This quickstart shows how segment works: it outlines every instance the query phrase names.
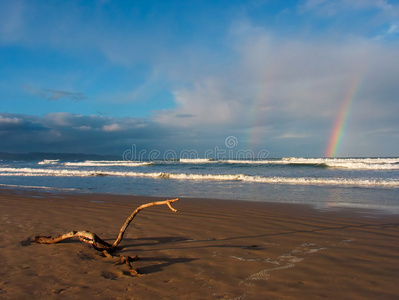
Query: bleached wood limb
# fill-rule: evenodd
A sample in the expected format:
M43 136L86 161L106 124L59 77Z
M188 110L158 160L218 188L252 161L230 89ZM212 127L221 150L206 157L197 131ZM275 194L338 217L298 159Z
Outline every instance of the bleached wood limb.
M33 242L39 243L42 244L51 244L59 242L66 239L74 237L76 235L77 231L71 231L71 232L61 235L57 237L45 236L36 236Z
M168 206L173 212L177 212L177 210L172 207L170 203L171 203L175 202L179 200L177 197L176 199L161 201L144 204L140 206L128 217L123 225L120 230L119 234L117 238L112 245L111 248L113 248L117 247L122 240L125 232L130 223L132 222L135 217L142 209L153 206L160 205L168 205Z
M52 244L74 237L78 237L80 241L90 244L96 249L99 250L103 249L107 249L111 247L111 245L103 240L95 234L88 231L71 231L71 232L55 237L40 236L36 236L33 242L43 244Z
M123 225L120 230L117 238L112 245L108 243L99 237L95 234L88 231L72 231L68 233L55 237L47 236L36 236L33 242L43 244L54 244L69 238L78 237L80 241L90 244L97 250L102 252L105 257L112 258L116 256L120 258L120 263L125 264L128 268L129 272L131 276L140 276L140 274L132 267L131 262L138 259L137 256L133 258L129 256L121 255L113 255L112 253L120 243L128 226L133 220L138 213L145 208L158 205L166 205L174 212L178 211L172 207L171 203L175 202L179 200L178 198L170 200L160 201L144 204L140 206L128 217Z
M174 212L178 212L170 204L179 200L177 197L176 199L161 201L153 202L141 205L128 217L123 225L120 230L117 238L112 245L106 242L95 234L88 231L72 231L68 233L55 237L47 236L36 236L33 242L43 244L52 244L60 242L60 241L74 237L78 237L81 241L92 245L95 249L100 251L107 250L113 250L119 245L123 238L124 234L126 230L129 225L133 220L138 213L145 208L158 205L166 205Z

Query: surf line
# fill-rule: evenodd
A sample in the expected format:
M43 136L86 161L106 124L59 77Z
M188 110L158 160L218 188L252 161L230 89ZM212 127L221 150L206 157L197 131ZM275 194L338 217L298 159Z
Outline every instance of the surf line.
M342 104L341 108L337 117L335 120L334 125L332 129L325 154L326 157L335 157L339 149L340 144L341 144L344 131L345 131L346 125L351 108L357 93L360 87L364 72L359 72L353 79L348 89L345 94Z

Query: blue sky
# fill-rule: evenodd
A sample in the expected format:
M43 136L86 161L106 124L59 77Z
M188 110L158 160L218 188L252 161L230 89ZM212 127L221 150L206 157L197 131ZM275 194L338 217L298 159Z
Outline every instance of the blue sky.
M324 156L334 124L347 94L351 88L355 91L337 155L342 156L398 156L399 138L399 2L384 0L232 1L44 1L0 0L0 151L15 152L76 152L106 154L121 154L134 145L137 149L167 151L196 150L200 156L207 150L223 146L227 137L234 136L238 142L233 150L269 151L271 157L298 156ZM356 87L351 86L357 77L360 81Z

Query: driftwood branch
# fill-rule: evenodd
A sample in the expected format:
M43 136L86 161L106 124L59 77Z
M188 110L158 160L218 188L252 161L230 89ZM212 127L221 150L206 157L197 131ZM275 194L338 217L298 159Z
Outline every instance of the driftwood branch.
M127 228L133 220L138 213L145 208L158 205L166 205L174 212L178 211L172 207L171 203L175 202L179 200L178 198L170 200L160 201L144 204L135 209L132 213L126 220L119 232L118 236L112 245L105 241L95 234L88 231L72 231L62 235L56 237L46 236L36 236L33 241L33 243L46 244L52 244L57 243L66 239L77 237L81 241L90 244L97 250L102 252L104 256L109 257L113 257L112 252L114 252L117 247L121 242L125 233ZM131 275L136 276L138 275L137 271L131 266L130 262L139 259L136 257L132 258L129 256L124 256L120 255L121 263L125 263L128 267Z
M128 217L123 225L120 230L119 234L117 238L114 242L111 247L111 249L117 247L122 240L124 234L126 230L129 225L133 220L138 213L145 208L146 208L157 205L164 205L166 204L173 212L177 212L177 210L172 207L170 203L172 203L179 200L178 199L178 198L175 199L163 201L155 202L144 204L140 206Z

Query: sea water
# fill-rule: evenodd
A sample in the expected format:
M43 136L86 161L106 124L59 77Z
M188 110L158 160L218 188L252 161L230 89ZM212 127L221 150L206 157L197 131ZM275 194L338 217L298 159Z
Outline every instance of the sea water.
M88 193L103 193L171 197L191 197L263 201L267 202L300 203L310 204L320 208L350 207L357 208L370 208L399 213L399 158L290 158L240 160L188 159L134 161L126 160L38 160L0 161L0 186L9 188L42 189L53 191Z

